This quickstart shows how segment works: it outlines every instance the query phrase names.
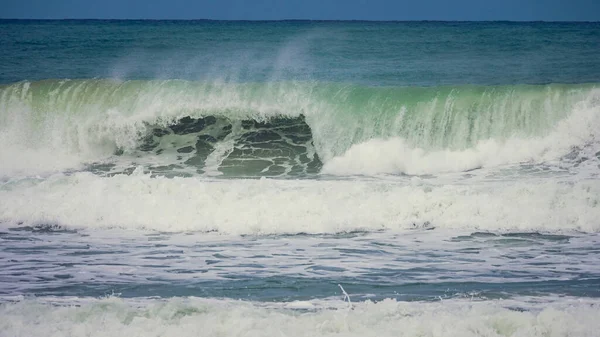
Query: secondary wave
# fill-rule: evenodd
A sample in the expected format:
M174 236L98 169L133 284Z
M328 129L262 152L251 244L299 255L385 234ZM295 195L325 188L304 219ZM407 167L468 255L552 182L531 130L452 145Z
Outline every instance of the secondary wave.
M392 182L378 179L342 180L230 179L180 178L152 177L138 169L130 175L122 174L104 178L86 171L67 175L56 174L46 179L25 179L0 185L0 225L10 227L20 223L25 226L48 225L90 229L107 228L144 229L165 232L216 232L224 234L259 234L336 233L342 232L387 230L398 231L417 228L464 229L489 231L600 232L600 182L595 179L572 182L550 179L490 182L462 184L436 184L414 177L409 181Z
M139 163L154 163L158 171L177 170L195 174L272 175L309 174L319 172L334 174L361 174L396 173L419 174L459 171L512 163L555 160L579 148L595 144L600 116L600 92L595 84L431 87L368 87L356 85L312 82L233 83L175 81L119 81L94 79L89 80L50 80L35 82L22 82L0 87L0 141L3 147L0 159L4 164L0 174L33 173L77 168L90 163L93 169L103 171L119 162L129 162L131 171Z

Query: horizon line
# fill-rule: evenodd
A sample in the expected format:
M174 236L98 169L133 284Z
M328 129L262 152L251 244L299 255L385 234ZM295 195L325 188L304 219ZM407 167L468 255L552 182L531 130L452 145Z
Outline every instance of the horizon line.
M596 21L584 20L502 20L459 20L419 19L397 20L356 19L209 19L205 18L187 19L175 19L135 18L4 18L0 17L0 20L13 21L186 21L191 22L195 21L214 22L359 22L390 23L441 22L464 23L476 22L515 23L600 23L600 20Z

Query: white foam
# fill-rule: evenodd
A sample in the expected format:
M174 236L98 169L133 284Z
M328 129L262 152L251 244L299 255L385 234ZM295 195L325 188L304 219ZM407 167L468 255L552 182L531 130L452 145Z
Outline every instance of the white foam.
M153 178L137 169L136 174L100 177L90 173L76 173L67 176L58 174L41 181L6 182L0 189L0 221L11 226L18 222L29 224L58 224L73 228L109 228L113 227L167 231L217 231L231 234L306 233L327 233L360 230L401 230L429 223L440 228L463 228L489 230L560 231L574 231L596 232L600 230L600 180L586 180L575 182L560 182L553 179L504 182L490 182L448 185L436 185L417 179L411 181L359 180L218 180L210 181L200 178Z
M340 301L330 302L328 307L307 311L284 309L278 303L268 304L226 300L222 301L193 298L162 300L149 300L110 298L79 302L80 306L51 305L39 299L0 304L0 330L3 336L205 336L451 336L463 337L524 336L530 337L555 336L596 336L600 328L600 303L596 300L560 300L526 311L511 310L506 307L525 303L517 301L491 301L479 302L457 301L443 301L430 303L385 301L356 303L353 310L349 310Z
M447 149L431 151L410 145L406 140L396 137L386 139L378 138L354 145L342 155L334 158L324 164L322 172L330 174L343 175L361 174L372 175L385 173L390 174L404 173L413 175L418 174L436 174L446 172L457 172L486 167L495 167L500 165L527 162L537 163L556 160L565 155L574 147L592 144L597 147L597 133L600 127L600 106L597 95L593 94L586 100L576 105L572 114L557 124L547 136L525 138L516 136L506 140L489 139L480 141L472 148L461 150L453 150Z

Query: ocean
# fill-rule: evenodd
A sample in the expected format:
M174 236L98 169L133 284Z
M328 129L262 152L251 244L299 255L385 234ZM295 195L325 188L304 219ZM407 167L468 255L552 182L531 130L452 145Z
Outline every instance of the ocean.
M600 336L600 38L600 23L498 22L172 21L31 20L0 20L0 336L411 336Z

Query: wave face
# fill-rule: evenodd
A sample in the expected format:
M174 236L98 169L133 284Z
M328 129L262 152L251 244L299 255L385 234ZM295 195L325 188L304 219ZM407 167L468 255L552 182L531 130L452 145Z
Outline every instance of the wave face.
M21 82L0 87L0 140L5 148L0 155L3 165L1 175L32 174L48 171L84 168L102 174L130 172L138 165L146 165L152 172L165 175L285 176L305 176L319 173L338 174L422 174L459 171L517 163L553 161L596 142L600 111L600 91L595 84L431 87L380 87L312 82L229 83L168 80L119 82L113 80L94 79L90 80L48 80L36 82Z
M136 148L137 152L146 152L142 155L159 156L165 152L177 151L176 164L158 166L152 164L147 168L155 173L167 174L174 169L180 171L186 167L192 166L200 174L238 176L275 176L286 175L293 176L318 173L322 165L314 149L310 129L302 117L276 117L264 122L252 120L231 120L221 116L217 117L191 118L186 116L167 128L154 127L151 133L143 138L142 144ZM92 165L91 167L100 170L106 165Z

